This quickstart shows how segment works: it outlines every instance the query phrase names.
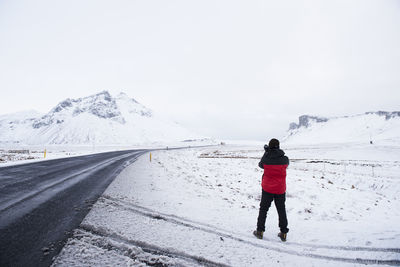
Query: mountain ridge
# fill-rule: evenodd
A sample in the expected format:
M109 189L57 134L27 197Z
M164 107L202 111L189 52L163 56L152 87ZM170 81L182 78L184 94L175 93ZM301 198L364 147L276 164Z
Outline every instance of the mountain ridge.
M394 111L390 112L386 111L370 111L362 114L350 115L346 116L330 117L331 118L309 115L303 115L299 117L299 123L290 123L287 133L283 140L289 144L306 144L337 143L370 143L393 144L400 144L400 111Z
M31 117L28 111L25 117L21 113L19 121L13 119L19 115L6 115L0 116L0 144L10 143L32 145L52 144L56 145L61 144L87 145L98 144L137 144L142 143L176 141L199 138L197 135L177 124L161 117L134 99L129 97L124 93L120 93L114 97L107 91L103 91L96 94L76 99L68 98L60 102L44 115L38 116L33 113Z

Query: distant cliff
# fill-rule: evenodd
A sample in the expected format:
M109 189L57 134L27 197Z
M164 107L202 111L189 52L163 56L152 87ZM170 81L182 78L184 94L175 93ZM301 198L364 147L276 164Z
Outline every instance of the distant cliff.
M324 122L328 121L328 119L323 117L312 116L308 115L303 115L299 117L299 123L291 123L289 126L289 130L297 129L301 127L309 128L310 123L315 122L317 123Z
M375 112L367 112L363 114L328 118L316 116L304 115L300 116L298 123L293 122L289 126L288 132L283 141L289 144L315 144L350 143L369 143L400 144L400 111L391 112L383 111L377 111Z

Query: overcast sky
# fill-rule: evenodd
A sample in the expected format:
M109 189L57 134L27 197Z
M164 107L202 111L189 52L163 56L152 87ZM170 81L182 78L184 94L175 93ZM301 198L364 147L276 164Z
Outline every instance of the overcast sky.
M104 1L96 0L36 1L0 0L0 114L32 109L45 113L63 99L83 97L104 90L116 93L123 91L143 104L202 134L222 138L267 140L274 136L280 138L284 136L289 124L303 114L334 116L380 110L400 110L400 0L321 1L242 1L226 0L176 1L154 0Z

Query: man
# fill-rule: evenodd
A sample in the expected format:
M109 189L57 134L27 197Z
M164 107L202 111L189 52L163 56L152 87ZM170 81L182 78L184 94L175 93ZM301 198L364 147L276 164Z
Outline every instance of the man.
M265 229L265 224L267 213L271 205L272 201L274 201L279 217L279 222L280 232L278 235L282 241L286 241L287 234L289 230L286 225L288 225L285 206L286 178L286 170L289 163L289 159L279 147L279 141L276 139L271 139L268 145L264 145L265 152L259 163L259 167L264 169L262 180L262 194L257 225L257 230L252 233L258 238L262 240Z

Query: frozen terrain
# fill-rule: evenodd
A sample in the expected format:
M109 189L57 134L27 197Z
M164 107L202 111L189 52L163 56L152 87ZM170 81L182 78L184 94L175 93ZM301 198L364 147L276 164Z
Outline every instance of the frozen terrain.
M264 240L255 239L251 232L255 229L261 190L260 184L262 172L256 165L263 153L262 146L225 146L179 150L153 151L151 163L149 154L143 156L123 171L103 194L55 260L54 266L130 266L134 265L213 266L308 266L400 265L400 182L400 147L389 147L370 145L338 146L299 148L282 145L291 160L287 178L287 210L290 230L287 243L282 243L276 235L279 230L276 211L273 205L269 212Z
M113 96L107 90L97 94L77 99L67 99L61 102L46 114L41 116L34 112L22 112L14 114L0 116L0 147L32 145L87 145L91 146L106 145L141 145L156 142L173 142L191 139L199 139L200 137L172 121L154 112L123 93Z
M299 145L304 145L339 144L355 144L353 143L366 144L371 142L381 145L400 145L400 112L396 111L394 112L378 111L376 112L367 112L363 114L329 118L305 115L299 117L299 123L290 123L290 128L285 139L286 144Z
M20 147L19 146L12 148L0 148L0 167L22 164L53 159L71 157L90 154L117 150L122 149L122 147L118 149L117 147L105 147L93 149L92 147L53 147L47 148L36 146L28 146Z
M47 160L70 157L115 151L141 149L159 149L179 147L183 148L188 147L215 145L218 142L212 139L205 138L203 139L196 139L180 141L160 142L153 142L134 145L45 145L11 145L0 147L0 167Z

